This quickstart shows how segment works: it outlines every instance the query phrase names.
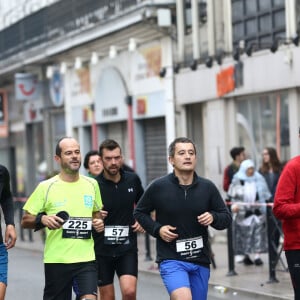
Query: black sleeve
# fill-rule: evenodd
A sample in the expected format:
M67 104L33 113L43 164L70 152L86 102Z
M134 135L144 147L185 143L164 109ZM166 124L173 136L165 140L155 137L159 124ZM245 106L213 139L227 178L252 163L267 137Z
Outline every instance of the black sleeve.
M135 185L137 188L137 195L135 203L136 205L137 203L141 197L143 195L144 191L141 181L138 175L137 174L135 181Z
M0 166L0 192L1 196L0 200L2 210L4 215L5 223L7 225L11 224L14 225L14 213L13 200L10 185L10 176L8 171L4 166Z
M153 186L150 184L145 191L141 198L138 202L136 207L134 211L134 217L139 223L146 231L146 232L155 237L159 237L159 230L161 226L158 222L153 220L150 214L155 209L153 201L153 196L155 193Z
M211 202L212 204L210 213L213 215L214 220L212 224L211 225L212 227L218 230L222 230L227 228L231 225L232 221L232 216L225 203L216 186L212 183L211 184L211 190L212 188L211 194L212 200Z

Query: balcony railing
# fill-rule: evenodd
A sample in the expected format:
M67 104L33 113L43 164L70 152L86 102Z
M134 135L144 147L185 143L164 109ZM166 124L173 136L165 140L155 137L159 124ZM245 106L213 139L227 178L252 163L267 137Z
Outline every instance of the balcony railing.
M102 24L135 7L144 1L140 0L103 0L99 1L91 0L64 0L57 2L50 6L44 8L22 19L11 26L6 28L0 32L0 61L18 53L62 37L69 33L74 32Z

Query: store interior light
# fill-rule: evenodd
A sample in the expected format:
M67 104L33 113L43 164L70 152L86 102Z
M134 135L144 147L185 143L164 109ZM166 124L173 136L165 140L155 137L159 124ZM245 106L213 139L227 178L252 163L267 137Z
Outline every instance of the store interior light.
M135 38L130 38L129 40L128 47L128 51L130 52L134 52L136 50L137 46L137 42Z
M76 57L75 59L74 68L76 69L80 69L82 66L82 61L80 57Z
M65 74L67 69L67 65L66 62L61 62L60 67L60 72L61 74Z
M96 65L97 64L99 60L99 56L98 56L97 52L92 52L91 57L91 63L92 65Z
M113 45L111 47L110 45L109 54L109 58L113 59L114 58L117 56L117 47Z
M46 72L46 76L48 79L52 78L54 70L53 71L53 66L47 66Z

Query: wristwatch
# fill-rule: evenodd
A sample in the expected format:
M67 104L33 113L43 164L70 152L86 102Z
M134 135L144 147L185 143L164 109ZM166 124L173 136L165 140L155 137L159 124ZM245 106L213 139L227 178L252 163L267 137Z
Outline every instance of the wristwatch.
M38 213L35 220L35 227L34 231L37 231L45 227L45 225L43 225L41 221L42 217L42 216L47 215L45 212L40 212L42 213Z

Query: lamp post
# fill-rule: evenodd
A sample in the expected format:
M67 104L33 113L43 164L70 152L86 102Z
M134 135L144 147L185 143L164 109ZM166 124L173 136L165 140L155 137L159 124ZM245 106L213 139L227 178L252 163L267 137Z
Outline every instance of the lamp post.
M128 135L129 143L130 157L131 167L135 170L136 165L135 164L135 152L134 135L133 116L132 97L131 95L127 95L125 98L126 103L128 107L128 117L127 121Z
M98 147L98 140L97 129L97 125L95 119L95 105L93 104L91 104L90 109L91 107L92 117L91 131L92 133L92 149L95 149L95 151Z

